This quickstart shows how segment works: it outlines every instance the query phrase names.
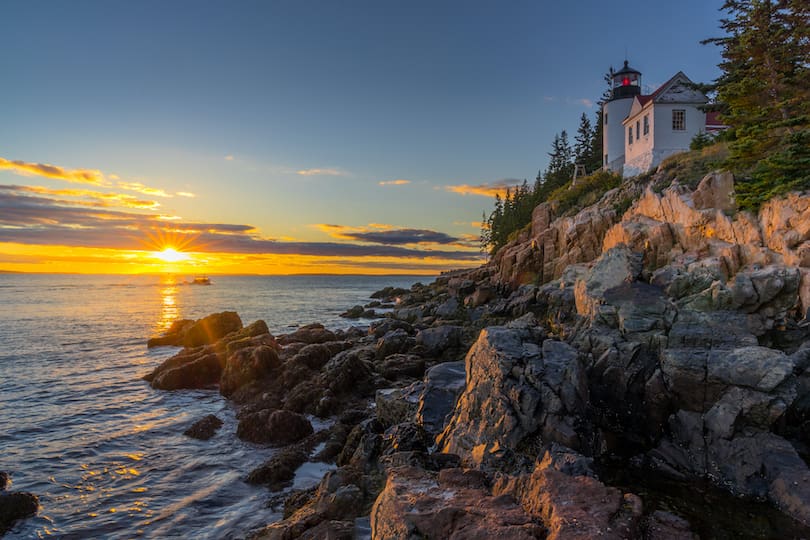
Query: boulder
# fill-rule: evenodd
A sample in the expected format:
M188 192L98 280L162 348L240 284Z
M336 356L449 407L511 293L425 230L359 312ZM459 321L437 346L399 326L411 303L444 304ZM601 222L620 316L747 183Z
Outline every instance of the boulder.
M375 396L376 412L377 419L386 427L391 425L414 420L419 402L420 395L425 385L421 381L402 389L396 388L381 389L377 391Z
M387 318L382 320L373 322L369 327L368 333L378 339L383 337L386 334L392 331L400 329L405 331L411 336L414 332L412 325L407 322L392 318Z
M202 345L211 344L231 333L242 328L242 322L239 316L236 312L226 311L219 313L213 314L196 321L186 329L183 338L182 345L186 347L197 347Z
M184 432L184 435L201 440L207 440L211 438L222 425L223 422L217 416L210 414L197 421Z
M515 450L524 438L540 436L547 443L556 441L576 448L582 441L576 430L584 406L588 399L586 375L582 359L578 352L566 343L547 339L539 347L529 329L500 327L490 327L483 330L466 357L467 384L445 429L436 440L442 451L460 455L464 462L479 465L498 461L503 452Z
M463 330L462 326L448 325L444 325L420 330L416 336L416 344L421 346L423 352L426 356L433 357L441 357L446 353L450 354L462 346Z
M11 479L8 473L4 471L0 471L0 491L6 490L11 484Z
M420 378L424 375L425 369L425 360L420 356L409 354L393 354L388 356L379 364L377 369L382 376L389 380L394 381L404 378Z
M478 483L470 483L462 473L451 474L446 470L438 474L413 467L403 466L389 469L385 486L372 507L371 514L372 537L391 539L428 538L462 540L483 540L494 539L515 540L544 538L546 531L542 525L525 513L512 497L493 496Z
M201 347L196 349L186 349L166 361L150 374L144 377L155 389L169 390L202 388L215 385L219 382L222 372L221 357L210 347Z
M261 444L286 445L299 441L313 433L312 425L306 417L300 414L285 410L264 410L248 414L240 418L237 430L237 436L244 440Z
M419 397L416 418L417 422L421 424L425 430L435 436L443 430L449 416L453 411L458 397L465 388L466 380L465 363L462 361L441 363L431 368L426 372L424 387Z
M336 335L332 332L324 328L323 324L314 323L302 327L292 333L287 335L279 336L278 341L281 345L286 345L297 342L310 344L317 343L323 343L337 340Z
M231 395L242 386L267 377L275 370L279 368L281 363L275 350L268 346L262 345L257 347L240 349L228 357L220 381L220 393L226 397Z
M604 296L607 291L623 284L635 281L641 273L642 261L640 254L632 252L625 246L617 246L605 252L597 261L586 278L578 280L574 289L577 312L581 315L592 317L596 315L598 306L604 302Z
M570 463L582 463L581 456L555 444L537 465L530 475L522 475L517 477L503 476L496 481L492 491L494 495L507 495L516 499L527 514L539 520L547 528L547 540L587 540L595 538L616 539L641 538L639 527L642 516L642 503L639 497L631 493L624 494L618 489L606 486L598 480L592 472L577 467L571 468Z
M26 492L10 492L2 491L0 494L0 536L4 535L13 525L17 520L24 519L35 515L39 508L39 501L37 496Z
M192 319L180 319L174 321L162 336L150 338L147 343L147 347L150 348L160 346L182 346L184 337L187 330L194 322Z
M298 448L290 447L281 450L261 465L250 472L245 481L251 484L261 484L268 485L272 490L276 491L285 487L291 483L295 476L296 471L302 464L306 462L308 457L306 452Z
M393 354L406 353L415 346L415 339L409 335L404 329L397 329L388 332L381 337L377 342L376 347L376 355L378 359L383 359Z

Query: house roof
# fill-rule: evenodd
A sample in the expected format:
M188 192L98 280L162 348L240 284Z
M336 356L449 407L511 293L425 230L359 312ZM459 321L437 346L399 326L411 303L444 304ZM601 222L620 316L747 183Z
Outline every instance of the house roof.
M634 97L634 102L629 111L627 116L622 120L625 122L631 118L639 114L640 111L648 107L653 103L660 102L662 97L680 80L684 80L691 83L691 80L681 71L679 71L649 95L638 95Z
M713 129L724 129L728 127L720 118L720 111L710 111L706 113L706 129L710 130Z

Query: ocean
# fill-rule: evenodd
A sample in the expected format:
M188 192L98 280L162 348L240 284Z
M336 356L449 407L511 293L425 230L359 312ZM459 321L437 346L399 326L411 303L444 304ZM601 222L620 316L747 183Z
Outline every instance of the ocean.
M214 390L164 392L151 389L141 377L179 349L170 347L147 350L146 340L166 329L175 318L197 318L225 310L238 311L245 325L262 318L275 335L293 331L297 326L319 321L332 330L371 322L340 319L339 314L354 305L368 303L370 293L389 285L405 287L432 279L422 276L212 276L212 286L191 286L172 276L59 275L0 274L0 469L12 473L12 490L29 491L40 497L41 510L36 517L17 523L6 538L242 538L247 531L277 518L267 506L269 490L244 483L247 473L272 455L273 450L236 439L235 409ZM183 436L184 429L208 413L224 419L224 427L208 442ZM318 478L298 479L301 486Z

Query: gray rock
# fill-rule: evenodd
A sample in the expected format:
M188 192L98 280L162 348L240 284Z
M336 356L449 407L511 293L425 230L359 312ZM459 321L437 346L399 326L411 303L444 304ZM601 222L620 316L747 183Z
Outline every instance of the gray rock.
M461 344L463 332L462 326L443 325L442 326L427 328L419 331L416 336L416 344L421 345L426 356L439 357L449 350L458 348Z
M377 390L375 395L376 415L379 421L385 426L389 426L405 422L414 421L416 416L416 412L419 406L420 397L424 390L425 384L420 381L402 389L396 388L383 389Z
M418 423L422 425L426 431L434 435L440 433L444 427L447 418L453 410L459 395L464 390L466 382L465 365L464 361L440 363L428 370L425 377L424 389L419 398L416 417Z
M207 440L211 438L222 425L222 420L212 414L208 415L196 422L185 431L183 435L202 440Z

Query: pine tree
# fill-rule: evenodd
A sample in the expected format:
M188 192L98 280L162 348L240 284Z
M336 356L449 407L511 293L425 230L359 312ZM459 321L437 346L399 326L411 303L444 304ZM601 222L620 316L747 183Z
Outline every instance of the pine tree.
M718 100L723 104L722 117L733 128L729 166L743 175L737 186L738 199L743 206L753 208L770 197L795 188L810 187L810 61L809 29L810 23L810 7L806 0L727 0L721 8L729 17L721 19L721 26L727 36L703 41L720 46L723 59L720 65L723 72L716 82Z
M601 104L596 113L596 121L592 133L592 137L590 143L590 149L589 153L590 157L590 161L586 165L586 169L590 172L595 171L602 167L603 163L603 134L604 126Z
M586 167L592 162L591 147L593 132L590 121L585 113L582 113L575 138L574 155L574 162L578 165L580 164Z

